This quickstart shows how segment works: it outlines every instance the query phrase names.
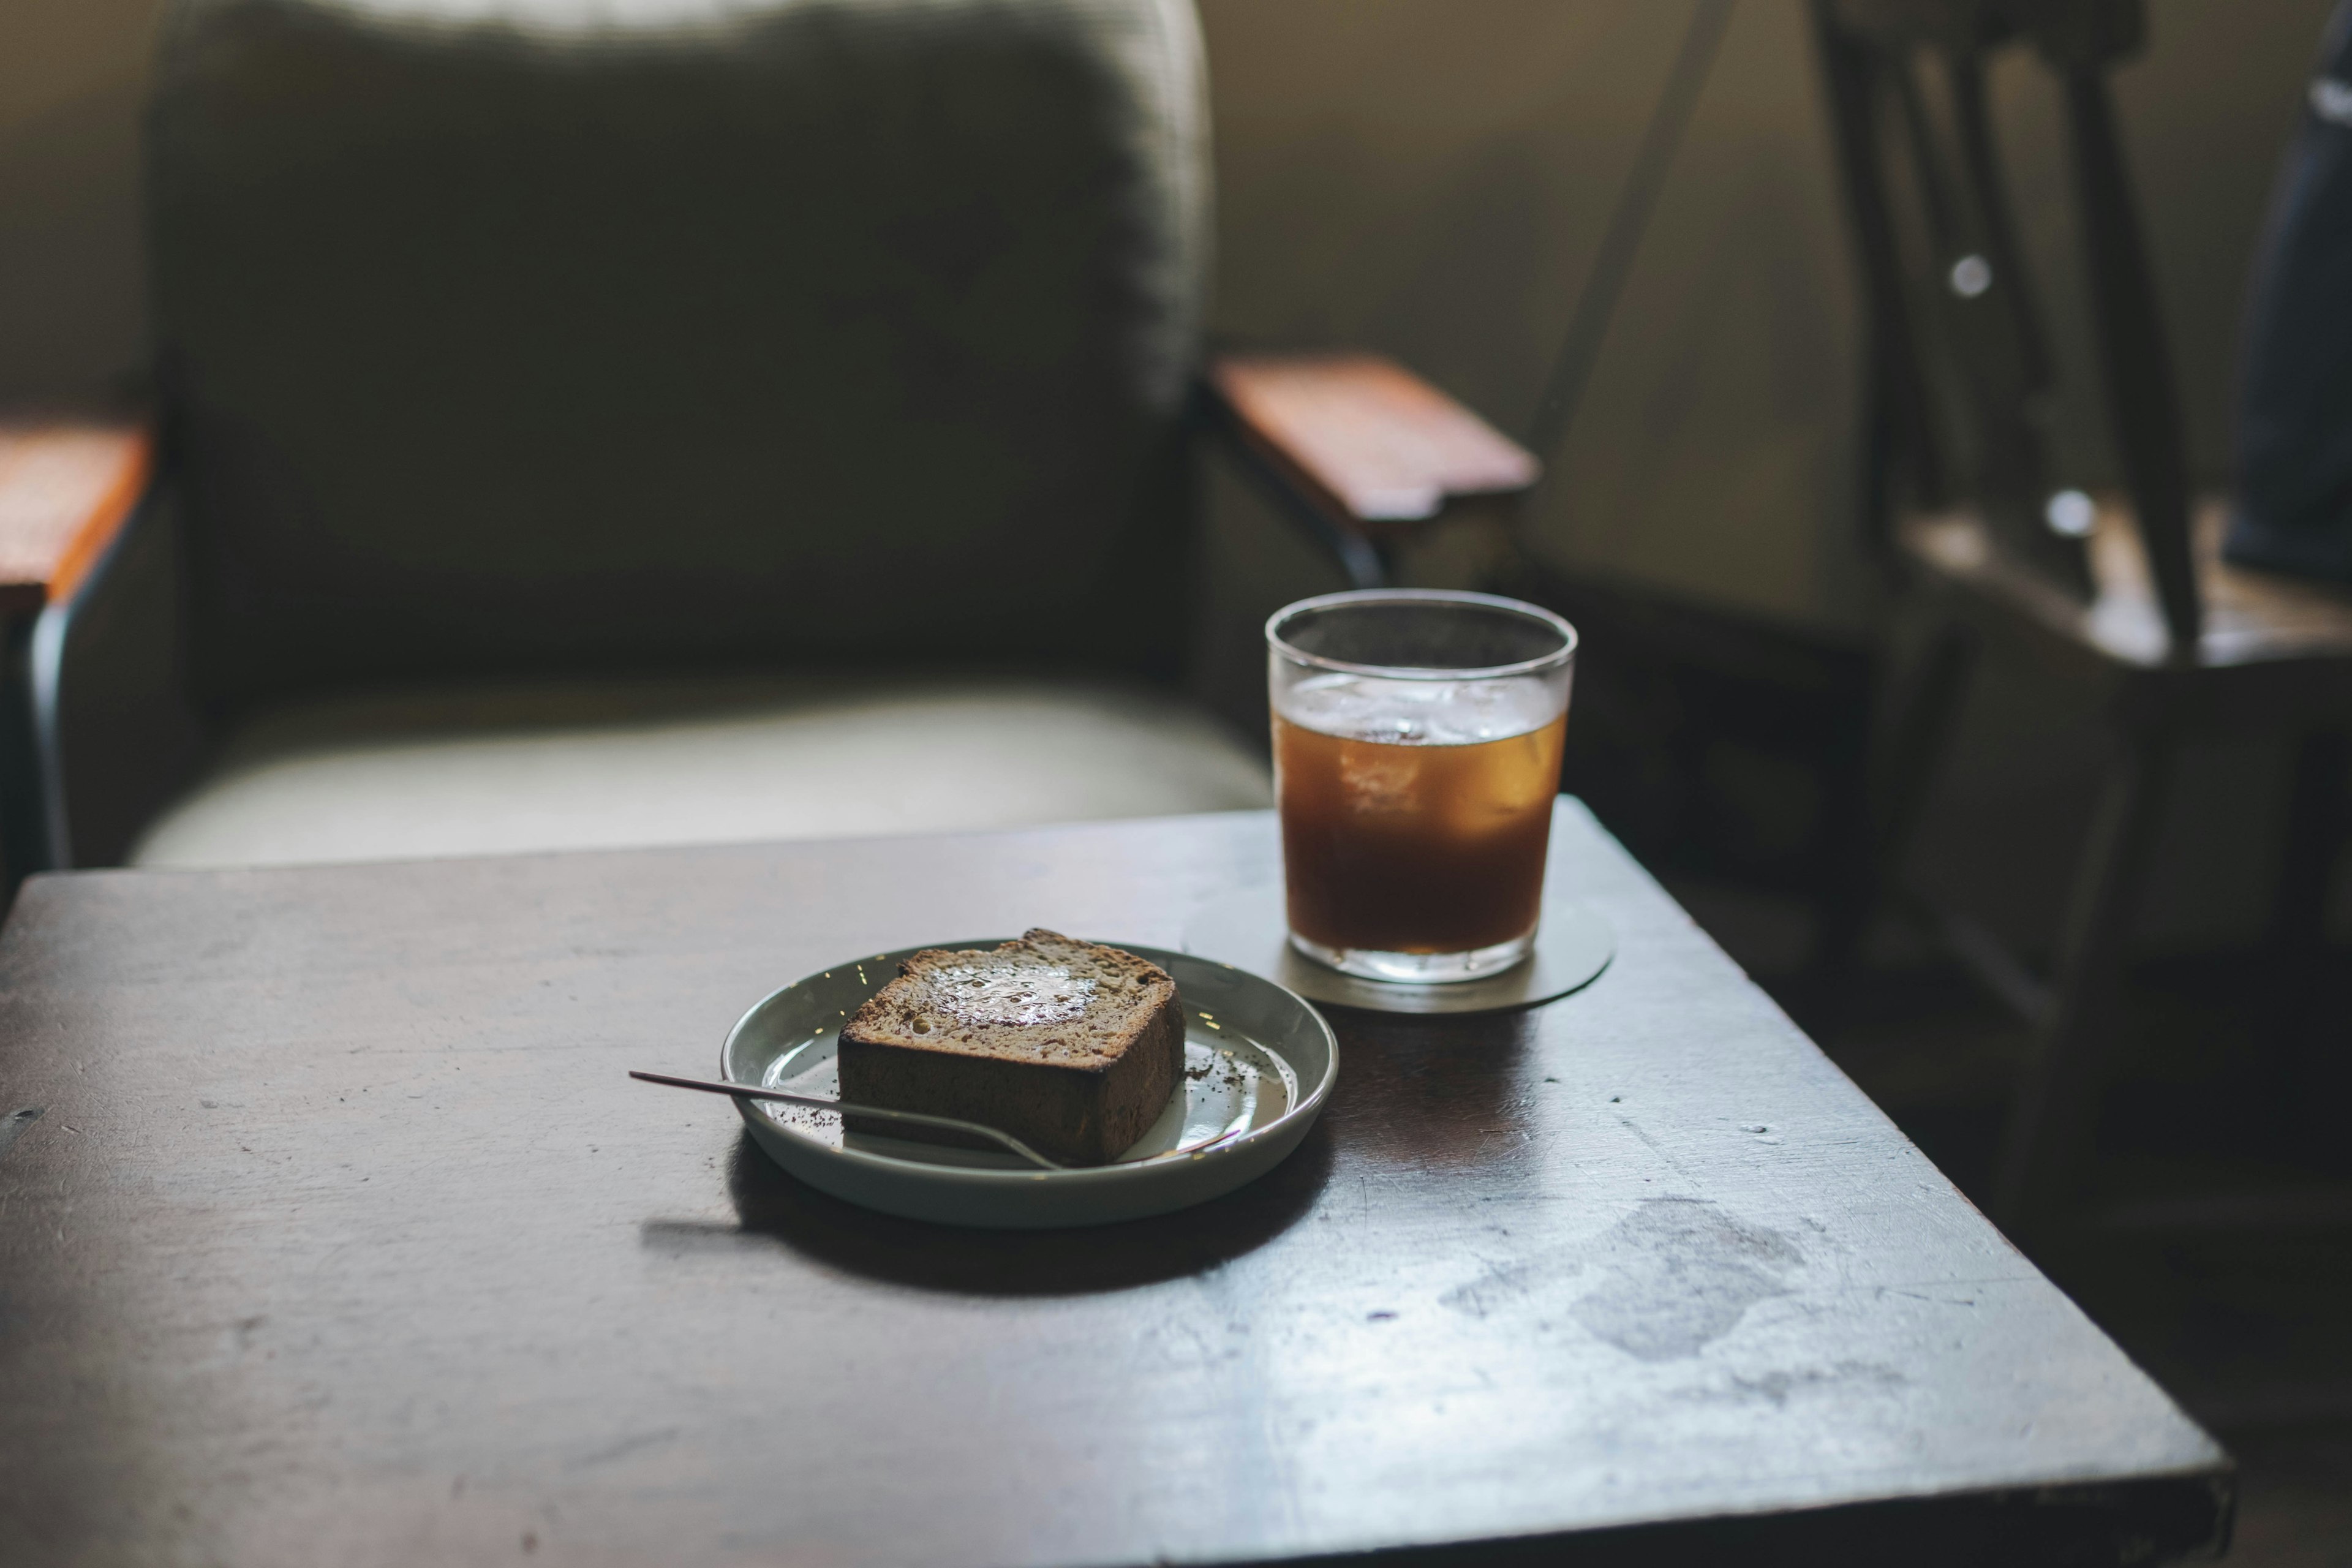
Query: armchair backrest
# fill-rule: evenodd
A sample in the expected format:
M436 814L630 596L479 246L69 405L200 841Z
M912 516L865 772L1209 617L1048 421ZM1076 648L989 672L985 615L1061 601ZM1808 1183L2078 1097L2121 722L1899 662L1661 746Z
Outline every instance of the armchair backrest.
M688 659L1076 658L1129 665L1166 656L1178 585L1179 423L1192 374L1209 236L1202 76L1191 0L183 0L167 31L151 124L150 235L168 458L185 508L196 668L207 696L228 704L318 684Z

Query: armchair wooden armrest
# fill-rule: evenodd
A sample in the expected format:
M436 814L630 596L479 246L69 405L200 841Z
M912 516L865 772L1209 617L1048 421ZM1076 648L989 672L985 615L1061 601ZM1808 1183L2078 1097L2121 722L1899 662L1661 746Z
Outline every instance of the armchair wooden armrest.
M147 488L153 466L152 433L142 426L122 422L47 418L0 420L0 616L27 616L67 598L112 542Z
M1538 458L1464 405L1394 362L1371 354L1234 354L1217 357L1208 370L1209 389L1242 446L1304 509L1360 584L1376 583L1384 575L1379 550L1419 524L1438 517L1455 498L1513 494L1531 487L1542 470Z

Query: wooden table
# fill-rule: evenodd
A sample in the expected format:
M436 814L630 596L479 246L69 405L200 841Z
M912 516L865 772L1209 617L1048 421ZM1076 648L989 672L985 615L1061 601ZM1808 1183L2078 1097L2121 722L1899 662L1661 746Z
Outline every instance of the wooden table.
M1475 1542L1443 1562L1552 1561L1570 1532L1586 1562L2147 1562L2211 1545L2227 1531L2229 1461L1952 1188L1578 807L1563 802L1554 851L1621 933L1616 964L1587 992L1528 1014L1459 1022L1339 1017L1343 1078L1327 1117L1297 1156L1254 1188L1184 1215L1100 1231L962 1233L865 1214L793 1184L748 1146L728 1106L626 1081L626 1065L709 1071L727 1025L766 989L849 954L1037 924L1172 946L1192 907L1275 871L1271 819L1245 814L1014 833L244 872L96 872L32 880L0 938L0 1113L19 1107L0 1170L0 1554L9 1563L1004 1564L1255 1562Z

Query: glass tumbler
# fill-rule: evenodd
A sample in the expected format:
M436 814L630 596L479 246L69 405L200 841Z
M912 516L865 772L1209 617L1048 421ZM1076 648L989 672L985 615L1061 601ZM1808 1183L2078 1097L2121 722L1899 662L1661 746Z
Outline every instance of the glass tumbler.
M1347 973L1381 981L1425 984L1466 982L1505 970L1528 956L1538 927L1553 798L1557 795L1577 633L1564 619L1529 604L1487 595L1420 590L1365 590L1309 598L1279 610L1266 625L1276 783L1283 844L1289 941L1302 953Z

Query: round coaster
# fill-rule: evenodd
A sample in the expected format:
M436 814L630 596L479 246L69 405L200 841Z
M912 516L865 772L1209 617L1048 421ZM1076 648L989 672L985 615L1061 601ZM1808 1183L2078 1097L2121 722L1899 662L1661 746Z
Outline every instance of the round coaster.
M1353 977L1305 957L1288 944L1284 891L1276 885L1227 896L1201 908L1188 921L1181 939L1184 951L1257 974L1314 1002L1376 1012L1426 1015L1482 1013L1528 1007L1553 1000L1589 984L1607 966L1614 953L1614 932L1601 914L1580 903L1547 900L1531 955L1520 963L1490 976L1455 984L1421 985L1380 982Z

